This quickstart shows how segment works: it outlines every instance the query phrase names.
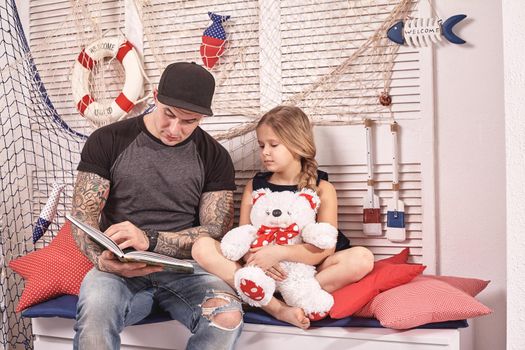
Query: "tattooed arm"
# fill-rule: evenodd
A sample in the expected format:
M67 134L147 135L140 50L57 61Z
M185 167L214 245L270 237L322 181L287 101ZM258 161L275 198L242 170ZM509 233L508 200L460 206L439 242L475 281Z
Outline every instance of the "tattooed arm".
M94 173L78 172L73 198L73 204L72 215L94 227L99 227L99 216L109 196L110 182ZM136 262L120 262L110 251L102 249L98 244L91 240L87 234L72 225L72 234L79 248L92 262L97 269L119 275L125 277L130 277L143 276L155 272L161 271L163 267ZM147 240L142 231L129 222L123 222L111 226L105 233L107 234L109 230L114 232L122 231L122 226L127 233L129 230L133 231L131 235L124 233L124 238L116 236L112 237L113 241L117 237L116 243L120 243L123 240L127 241L127 246L135 246L137 241L147 246Z
M213 192L203 192L199 207L199 217L201 226L191 228L177 232L160 232L155 250L157 252L163 254L180 258L191 258L191 249L194 242L199 238L205 236L209 236L215 239L219 240L224 236L226 232L232 228L234 215L233 196L233 191L217 191Z
M110 184L109 180L103 178L93 173L79 171L77 177L73 195L72 210L72 215L94 227L99 227L99 216L107 200L109 194ZM74 225L72 225L72 234L79 248L98 269L99 267L99 257L102 251L101 247L90 239L88 235Z

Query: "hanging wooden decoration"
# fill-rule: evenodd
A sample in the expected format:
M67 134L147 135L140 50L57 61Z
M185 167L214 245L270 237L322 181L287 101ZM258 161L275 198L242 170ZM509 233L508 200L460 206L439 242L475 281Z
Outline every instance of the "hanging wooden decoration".
M393 195L388 205L387 212L387 223L386 238L393 242L403 242L406 238L404 205L404 203L399 198L399 188L398 149L397 135L398 133L398 124L395 122L391 124L392 146L392 158L393 174L392 187Z
M448 18L443 24L441 19L437 18L415 18L404 21L402 20L397 22L387 30L387 37L392 41L400 45L407 44L414 47L420 47L427 46L438 41L441 41L441 36L443 36L450 42L456 44L464 44L466 41L457 36L453 31L453 27L468 16L463 14L459 14Z
M372 131L373 121L370 119L365 119L366 144L367 146L367 166L368 170L367 189L367 193L363 200L363 233L366 235L377 236L382 234L380 208L380 197L374 193L373 163L372 150L373 147L372 142Z

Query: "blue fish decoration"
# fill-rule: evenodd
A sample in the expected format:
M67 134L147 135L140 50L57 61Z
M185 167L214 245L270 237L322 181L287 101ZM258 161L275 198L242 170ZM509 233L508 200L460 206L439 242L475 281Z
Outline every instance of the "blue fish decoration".
M463 14L459 14L450 17L443 24L441 19L433 18L416 18L405 21L399 21L387 30L387 37L392 41L400 45L407 44L414 47L419 47L426 46L430 43L440 41L442 35L450 42L456 44L464 44L466 41L457 36L453 31L453 27L468 16Z

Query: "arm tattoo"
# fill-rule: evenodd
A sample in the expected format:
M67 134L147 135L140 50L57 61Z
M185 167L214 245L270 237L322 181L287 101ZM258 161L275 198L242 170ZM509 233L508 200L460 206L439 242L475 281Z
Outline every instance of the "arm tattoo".
M234 218L233 191L218 191L214 192L207 192L202 195L199 207L199 217L201 226L194 227L177 232L160 232L155 252L180 258L191 258L191 249L194 242L199 238L205 236L209 236L215 239L219 240L232 228Z
M96 174L84 172L78 172L72 200L72 215L94 227L99 227L99 216L109 196L110 182ZM80 250L92 261L95 266L98 266L98 257L101 253L102 249L98 244L91 240L87 234L72 225L72 234Z

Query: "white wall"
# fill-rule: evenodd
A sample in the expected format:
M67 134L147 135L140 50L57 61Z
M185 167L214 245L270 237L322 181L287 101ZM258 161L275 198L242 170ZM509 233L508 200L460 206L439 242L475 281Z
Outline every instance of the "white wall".
M525 112L525 54L525 37L523 33L523 23L525 19L525 1L503 1L503 30L504 46L506 130L507 172L507 272L508 276L507 335L507 348L512 350L525 349L525 333L523 333L525 308L525 240L524 236L525 228L525 185L525 123L523 119Z
M478 296L479 300L494 310L493 314L474 320L470 329L464 332L462 350L486 350L505 349L506 319L506 294L505 159L505 141L501 1L455 0L434 1L437 12L443 19L462 13L469 15L465 21L457 26L456 33L468 42L462 46L446 43L435 49L436 79L436 114L438 169L437 179L438 221L438 273L445 275L468 276L492 280L487 289Z

